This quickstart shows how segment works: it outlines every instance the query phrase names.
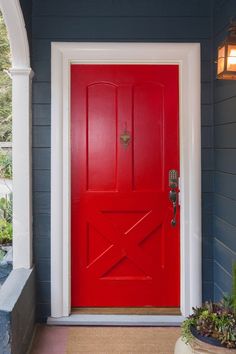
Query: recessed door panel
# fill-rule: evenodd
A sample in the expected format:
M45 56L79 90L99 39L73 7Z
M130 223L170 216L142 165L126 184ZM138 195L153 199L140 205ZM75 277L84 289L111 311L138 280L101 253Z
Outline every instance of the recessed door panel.
M147 82L133 87L133 125L134 129L133 136L134 140L133 141L134 148L133 155L134 170L133 172L134 190L159 190L162 188L163 176L160 172L164 163L163 156L164 124L163 126L164 114L163 109L164 91L162 86L153 82ZM155 118L159 116L159 120Z
M116 190L116 147L117 125L117 108L116 104L117 100L117 89L114 85L103 83L95 83L87 87L87 138L87 168L88 190Z

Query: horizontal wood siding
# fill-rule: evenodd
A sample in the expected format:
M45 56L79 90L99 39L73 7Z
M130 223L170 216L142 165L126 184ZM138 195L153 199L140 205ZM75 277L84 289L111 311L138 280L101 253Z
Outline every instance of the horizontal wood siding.
M232 279L231 275L233 262L236 260L236 81L222 81L214 79L214 140L215 162L214 185L214 210L213 223L214 245L214 299L219 300L225 292L231 292ZM225 0L216 4L214 11L214 55L217 56L217 47L227 34L227 28L231 18L236 17L236 4L235 0Z
M98 2L97 0L70 0L68 3L68 0L38 0L34 1L33 14L35 16L81 16L88 17L97 16L95 17L104 16L112 17L111 16L131 17L144 16L150 17L154 16L169 17L167 16L180 17L184 16L191 17L197 17L195 16L208 17L211 15L211 10L206 1L198 0L193 0L189 1L183 0L169 0L165 1L161 0L150 0L146 1L134 0L121 0L117 1L111 0L103 0Z
M121 0L117 1L111 0L32 0L32 46L31 50L32 66L35 73L33 88L33 176L34 240L34 253L37 270L38 319L43 319L50 314L50 189L49 179L50 173L50 64L51 49L50 45L52 41L94 41L159 42L201 42L202 98L202 164L204 172L202 177L203 185L203 258L203 294L205 298L212 297L213 281L212 236L212 206L214 165L213 152L213 114L212 105L213 101L212 88L212 17L211 0L204 1L200 0Z
M146 16L134 17L131 16L127 17L80 17L74 16L66 17L62 16L54 17L34 17L33 26L34 39L42 39L53 38L53 40L68 40L68 30L70 33L70 40L91 40L91 35L93 40L98 39L127 39L127 34L129 34L129 38L141 40L146 39L150 40L155 39L167 41L166 40L181 39L187 35L189 41L192 39L203 39L210 35L209 20L204 17L150 17ZM92 30L96 27L96 31ZM112 28L112 30L107 30Z

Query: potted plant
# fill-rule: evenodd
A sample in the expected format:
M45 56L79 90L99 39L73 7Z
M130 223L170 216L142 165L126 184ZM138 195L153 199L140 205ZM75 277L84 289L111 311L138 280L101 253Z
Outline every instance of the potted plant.
M232 294L227 296L225 295L219 303L205 302L200 308L193 308L193 313L182 323L182 336L178 340L175 347L175 354L188 354L192 353L199 354L205 353L216 354L236 353L236 264L233 265L233 285Z

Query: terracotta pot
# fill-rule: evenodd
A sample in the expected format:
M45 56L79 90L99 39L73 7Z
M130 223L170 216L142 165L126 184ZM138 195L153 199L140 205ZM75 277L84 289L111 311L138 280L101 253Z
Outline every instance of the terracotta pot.
M174 354L236 354L236 349L229 349L222 347L217 347L213 345L205 343L197 339L192 340L191 343L187 344L183 341L181 337L176 342Z

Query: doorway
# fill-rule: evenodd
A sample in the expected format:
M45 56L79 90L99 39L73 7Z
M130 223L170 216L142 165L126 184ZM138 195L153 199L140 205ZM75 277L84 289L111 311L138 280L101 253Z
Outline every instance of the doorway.
M198 306L201 302L201 182L201 166L200 151L201 147L200 132L200 51L199 44L193 43L182 44L128 43L52 43L52 152L51 201L52 215L51 224L52 246L51 286L52 302L52 318L69 316L71 312L71 249L73 245L71 241L71 201L73 190L71 184L71 146L72 142L70 138L71 124L71 66L75 65L137 65L156 66L160 65L178 67L179 77L179 172L181 178L179 182L180 194L179 199L181 211L181 217L179 221L180 233L180 309L183 316L191 312L192 306ZM128 140L130 127L127 119L127 126L121 126L119 140ZM127 153L129 146L126 147L122 145L123 153ZM167 195L166 200L172 213L173 211ZM152 322L158 323L157 316L153 316ZM169 315L168 323L172 321ZM109 214L110 220L114 217ZM165 174L164 180L168 179ZM100 210L110 210L105 208Z

